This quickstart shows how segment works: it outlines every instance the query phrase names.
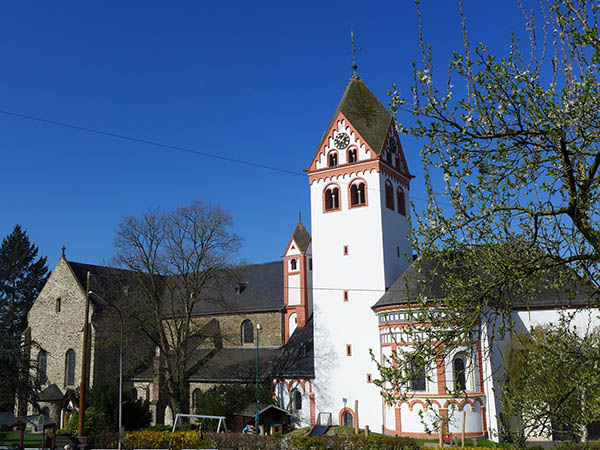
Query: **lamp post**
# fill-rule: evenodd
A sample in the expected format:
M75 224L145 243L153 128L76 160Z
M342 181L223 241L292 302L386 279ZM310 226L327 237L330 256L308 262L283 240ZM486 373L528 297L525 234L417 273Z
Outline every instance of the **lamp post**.
M259 412L259 334L263 327L258 323L256 326L257 333L256 338L256 404L255 423L255 427L258 435L259 430L258 426L259 418L258 414Z
M120 339L119 362L119 405L118 414L119 436L119 450L123 450L123 441L122 418L122 392L123 370L123 319L121 311L117 306L105 300L93 291L89 291L89 295L94 298L103 305L111 307L116 310L119 316L120 320Z

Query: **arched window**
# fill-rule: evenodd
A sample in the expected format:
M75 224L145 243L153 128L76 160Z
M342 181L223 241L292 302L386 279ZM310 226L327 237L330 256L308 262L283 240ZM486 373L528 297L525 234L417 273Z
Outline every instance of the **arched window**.
M254 332L253 323L249 320L244 320L241 327L242 331L242 344L250 344L254 342Z
M415 355L413 355L410 361L410 389L414 391L426 391L426 367L425 363L422 358Z
M55 304L55 312L58 313L61 311L61 299L60 297L56 299Z
M403 190L400 188L398 188L397 193L398 213L405 216L406 214L406 209L405 198Z
M330 186L325 191L325 209L326 211L339 209L339 188L335 186Z
M293 271L297 270L297 263L296 259L291 259L290 264L291 270Z
M302 409L302 395L300 391L295 389L292 393L292 408L294 411L298 411Z
M38 382L43 385L47 380L47 375L46 371L47 367L47 352L44 350L40 350L38 354L38 362L37 360L38 368L37 366Z
M347 410L343 412L341 423L342 421L342 426L351 427L353 426L353 416L351 412Z
M385 197L386 207L389 209L394 210L394 196L392 184L388 181L386 181L385 186Z
M347 155L348 164L349 163L353 163L357 162L357 149L349 149Z
M359 182L351 185L350 194L351 206L358 206L366 204L366 187L364 182Z
M199 389L194 389L192 395L192 406L193 410L196 410L197 406L198 407L201 395L201 390Z
M73 349L69 349L66 353L65 360L65 386L73 386L75 383L75 353Z
M453 363L454 386L456 391L464 391L466 388L466 380L465 361L462 356L458 356L454 358Z
M338 157L337 152L330 152L328 156L328 167L334 167L338 165Z
M399 170L400 170L400 158L398 154L395 154L394 157L394 167Z

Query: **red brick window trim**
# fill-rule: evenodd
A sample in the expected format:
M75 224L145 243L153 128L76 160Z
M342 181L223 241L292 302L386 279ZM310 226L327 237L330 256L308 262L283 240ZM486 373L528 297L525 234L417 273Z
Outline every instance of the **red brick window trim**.
M348 292L348 290L344 290L343 293L343 298L344 302L348 302L349 297Z
M328 153L328 167L336 167L338 164L338 155L337 151L333 150Z
M357 179L352 181L349 187L348 193L349 201L349 207L352 208L358 207L367 206L367 186L366 182L362 179Z
M346 355L348 356L352 356L352 348L351 344L346 344Z
M372 383L372 375L371 373L367 373L366 377L367 383Z
M350 163L354 163L358 161L357 154L357 148L349 148L347 152L347 162Z
M344 245L343 250L344 257L345 255L346 257L349 253L348 245Z
M331 184L326 187L323 193L323 206L325 212L334 211L340 210L340 190L338 186L334 184Z

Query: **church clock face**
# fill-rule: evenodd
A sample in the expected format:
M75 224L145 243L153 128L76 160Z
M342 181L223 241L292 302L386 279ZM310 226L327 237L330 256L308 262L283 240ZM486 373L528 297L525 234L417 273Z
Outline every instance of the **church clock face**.
M349 146L350 141L350 138L348 134L344 133L339 133L334 140L334 144L336 148L342 150Z

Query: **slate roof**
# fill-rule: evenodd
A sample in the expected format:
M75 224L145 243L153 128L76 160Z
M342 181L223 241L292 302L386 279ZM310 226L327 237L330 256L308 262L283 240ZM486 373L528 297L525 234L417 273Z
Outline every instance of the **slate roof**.
M256 375L256 347L224 347L222 348L197 348L188 362L188 370L193 365L197 367L188 379L189 381L204 382L242 382L251 383L255 381ZM297 327L287 343L280 347L259 347L259 375L260 379L284 377L285 378L314 378L313 321L311 316L304 327ZM151 365L130 379L134 381L150 381L153 376L153 369Z
M357 75L353 75L331 120L320 142L315 155L319 152L339 112L344 114L367 144L377 155L381 154L390 124L392 121L392 116L384 106Z
M38 401L42 402L46 402L59 401L63 399L64 395L58 386L54 382L47 387L41 391L38 397Z
M439 261L430 259L426 260L415 260L409 267L371 308L375 309L386 306L403 305L415 302L420 295L432 299L439 300L445 298L442 282L443 278L447 272ZM530 299L520 298L513 299L513 307L517 309L569 307L587 306L592 302L593 290L587 288L580 282L573 281L563 290L545 287L551 283L544 283L544 280L539 280L540 288L536 297Z
M249 265L239 268L239 272L236 276L238 281L231 280L225 282L217 288L222 297L218 302L208 301L202 301L195 304L193 312L197 314L212 314L230 312L267 311L280 310L284 307L283 292L283 264L280 260L268 263Z
M315 378L314 365L314 351L313 328L313 318L312 314L304 326L296 328L286 344L282 347L277 359L274 363L272 373L273 377L294 378Z
M87 271L91 272L90 289L99 295L108 302L119 301L125 294L125 288L134 288L141 274L131 271L111 267L68 261L68 263L85 293L87 282Z
M196 302L192 313L199 314L212 314L238 312L281 310L284 306L283 299L283 263L279 261L236 267L234 278L224 276L219 284L212 287L211 292L217 294L219 298ZM132 271L69 261L69 264L82 287L85 291L88 270L92 273L91 289L108 301L117 301L126 295L123 288L135 289L136 284L139 280L140 274ZM167 318L173 313L170 302L165 302L164 314Z
M293 238L294 240L300 248L298 249L302 252L306 251L311 241L311 237L310 235L302 223L299 221L295 230L293 234Z
M188 379L189 381L202 382L242 382L251 383L256 380L256 347L247 347L241 348L237 348L223 348L217 351L212 358L207 359ZM273 362L280 352L280 348L264 347L259 347L259 379L262 380L269 377Z

